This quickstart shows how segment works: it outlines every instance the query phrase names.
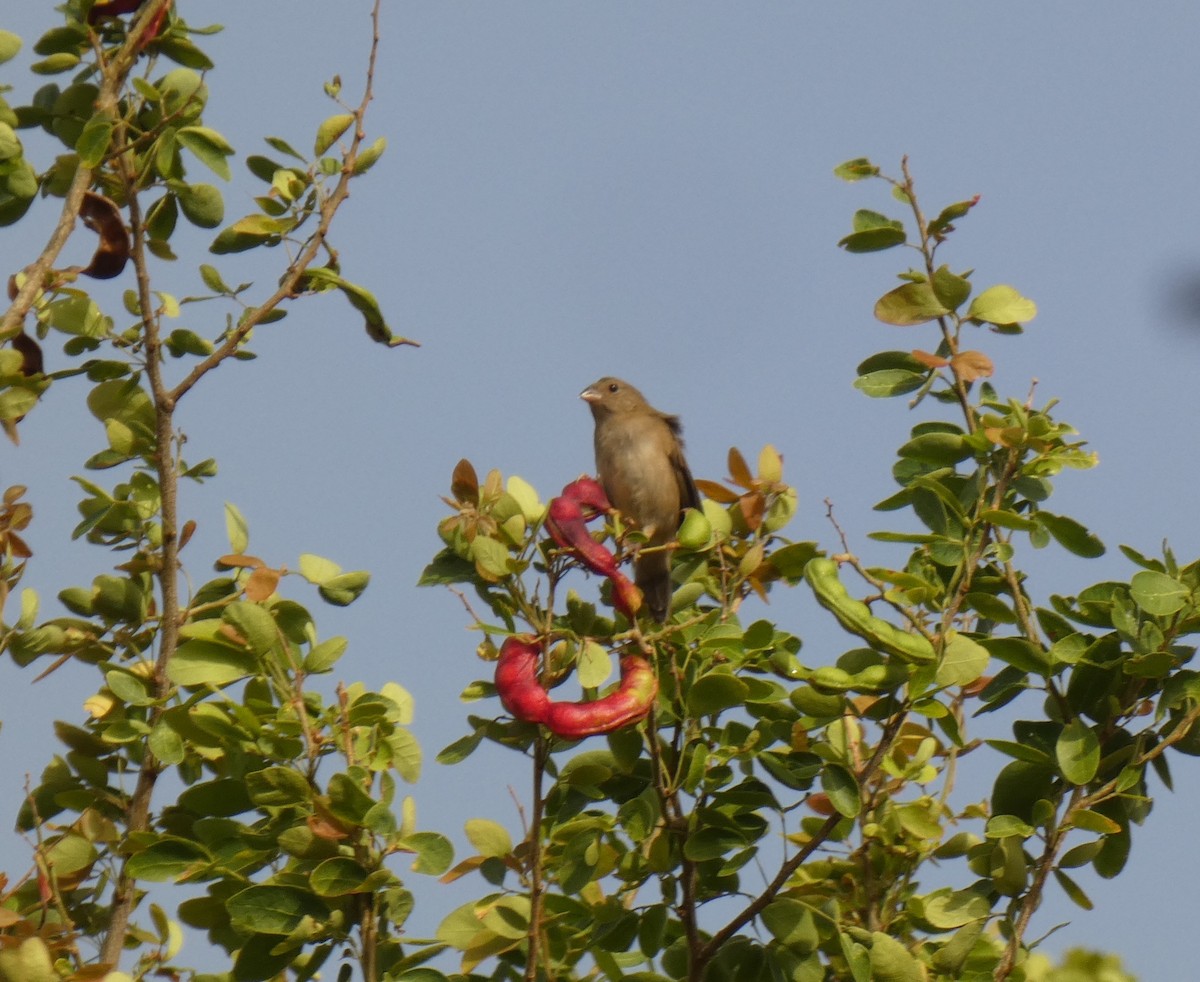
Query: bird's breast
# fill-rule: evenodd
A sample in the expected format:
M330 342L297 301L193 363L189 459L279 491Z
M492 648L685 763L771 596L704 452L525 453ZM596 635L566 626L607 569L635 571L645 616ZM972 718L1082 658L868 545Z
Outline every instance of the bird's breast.
M673 534L677 525L680 506L676 480L671 462L659 438L640 427L619 427L610 432L597 431L596 460L600 479L611 502L624 516L633 520L651 539L665 541Z

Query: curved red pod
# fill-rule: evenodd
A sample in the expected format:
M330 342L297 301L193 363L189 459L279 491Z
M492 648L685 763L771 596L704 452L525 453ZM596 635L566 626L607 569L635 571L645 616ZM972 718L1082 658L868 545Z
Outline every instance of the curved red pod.
M502 645L495 673L495 684L502 703L506 710L519 720L539 723L544 722L550 701L548 694L541 684L537 671L538 655L541 648L536 642L515 637L507 638Z
M608 509L608 501L599 482L585 476L567 485L563 494L551 500L547 510L546 527L551 536L560 547L570 550L592 571L609 578L612 582L614 604L630 621L634 620L643 603L642 593L619 569L612 552L592 538L586 527L587 517L583 512L584 505L599 514Z
M583 563L594 572L611 577L619 572L613 553L589 536L582 509L578 502L565 496L553 498L548 507L546 525L553 539L562 547L574 551Z
M596 479L589 476L582 476L564 487L562 493L563 497L568 497L601 513L610 511L612 507L602 486Z
M565 739L580 739L586 736L610 732L640 720L648 714L654 703L658 690L657 678L649 662L640 656L628 655L621 659L621 682L617 689L608 695L590 702L550 702L545 725L556 735Z
M621 680L618 688L605 697L589 702L557 702L550 699L538 676L537 666L540 647L536 640L516 636L506 639L501 648L495 674L497 691L506 710L519 720L543 724L556 735L566 739L580 739L586 736L610 732L644 718L652 707L658 691L657 679L649 662L638 655L625 655L621 661Z
M106 17L114 17L136 11L142 4L144 0L97 0L87 14L87 24L94 26ZM138 41L139 50L143 48L160 33L164 21L172 4L168 2L162 6L149 22L142 37Z

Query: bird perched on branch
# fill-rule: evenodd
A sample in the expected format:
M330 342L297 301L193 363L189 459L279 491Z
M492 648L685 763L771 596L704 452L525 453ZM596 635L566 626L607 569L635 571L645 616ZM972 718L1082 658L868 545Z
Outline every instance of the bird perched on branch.
M685 459L679 418L654 409L636 388L620 379L605 376L584 390L580 395L589 405L595 421L594 444L598 476L611 503L626 518L634 522L648 540L635 561L635 580L653 617L660 623L666 620L672 593L669 550L659 548L672 540L679 527L682 511L687 507L700 508L700 498Z

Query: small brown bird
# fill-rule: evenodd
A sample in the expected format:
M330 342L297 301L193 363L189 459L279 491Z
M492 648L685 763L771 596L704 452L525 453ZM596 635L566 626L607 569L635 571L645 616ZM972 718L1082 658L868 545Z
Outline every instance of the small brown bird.
M669 542L678 530L682 511L688 507L700 508L700 498L683 454L682 428L678 417L655 410L635 387L619 379L605 376L584 390L580 395L589 405L595 421L594 444L598 476L611 503L626 518L632 520L647 537L647 546L661 546ZM666 620L672 593L669 550L655 549L635 559L635 582L643 593L651 614L660 623Z

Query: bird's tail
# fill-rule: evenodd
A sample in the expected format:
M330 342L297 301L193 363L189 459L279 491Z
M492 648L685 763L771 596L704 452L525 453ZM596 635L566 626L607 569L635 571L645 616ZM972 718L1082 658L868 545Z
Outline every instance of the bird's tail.
M648 610L658 623L665 623L668 614L673 590L670 574L670 553L662 549L638 557L635 563L635 583L642 591Z

